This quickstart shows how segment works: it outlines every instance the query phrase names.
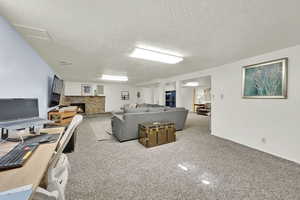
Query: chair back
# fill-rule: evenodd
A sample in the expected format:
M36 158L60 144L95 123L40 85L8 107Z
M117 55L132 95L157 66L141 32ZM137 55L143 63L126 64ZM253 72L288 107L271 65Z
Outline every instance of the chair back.
M79 125L82 121L83 118L82 115L75 115L72 120L70 124L67 129L61 137L59 141L58 147L56 153L53 157L50 163L49 169L50 168L54 168L58 160L63 152L63 151L69 142L71 138L74 133L75 130Z

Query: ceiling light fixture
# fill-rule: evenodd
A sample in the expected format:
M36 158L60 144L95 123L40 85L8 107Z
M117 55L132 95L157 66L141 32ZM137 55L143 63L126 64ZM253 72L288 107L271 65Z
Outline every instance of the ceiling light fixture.
M186 82L188 83L184 84L184 86L189 87L195 87L199 86L199 82Z
M169 64L175 64L181 62L183 59L184 58L176 55L173 55L155 50L136 47L132 53L131 52L130 57L142 59L148 60L161 62Z
M101 78L102 80L117 81L128 81L128 77L126 76L122 76L108 75L103 74Z

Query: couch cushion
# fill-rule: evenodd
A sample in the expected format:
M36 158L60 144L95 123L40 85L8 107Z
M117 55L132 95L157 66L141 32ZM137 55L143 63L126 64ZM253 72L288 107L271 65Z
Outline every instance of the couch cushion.
M148 104L144 103L140 104L137 104L137 108L141 108L148 107Z
M147 108L142 108L144 107L140 108L129 108L125 110L125 113L138 113L143 112L147 112L150 110Z
M164 107L164 111L168 111L172 109L171 107L166 107L168 106Z
M148 107L146 108L153 107L166 107L161 105L155 104L151 104L143 103L141 104L137 104L137 108L142 107Z
M183 111L187 110L183 107L177 107L173 108L169 107L170 108L166 108L165 111L172 111L170 112L175 111Z
M165 108L163 107L152 107L148 108L149 110L149 112L164 112L165 110Z

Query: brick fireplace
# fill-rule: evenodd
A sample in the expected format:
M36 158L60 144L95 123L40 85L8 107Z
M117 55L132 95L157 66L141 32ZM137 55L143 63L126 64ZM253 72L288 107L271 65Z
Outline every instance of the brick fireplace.
M77 112L80 113L85 114L86 113L85 110L85 103L72 103L69 105L73 106L77 106L78 110Z
M75 105L80 107L83 112L85 112L85 114L94 114L105 113L105 96L64 96L62 99L62 105Z

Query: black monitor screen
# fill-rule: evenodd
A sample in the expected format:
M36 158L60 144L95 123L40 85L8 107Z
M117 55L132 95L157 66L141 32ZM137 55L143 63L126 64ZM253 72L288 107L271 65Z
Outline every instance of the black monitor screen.
M63 81L56 76L54 76L52 88L52 92L57 94L61 94L62 93L63 85Z
M37 117L39 116L38 103L38 99L0 99L0 122L7 121L30 118Z
M52 90L50 96L49 108L50 107L51 107L59 105L60 102L60 98L63 90L63 80L59 79L55 74L52 85Z

